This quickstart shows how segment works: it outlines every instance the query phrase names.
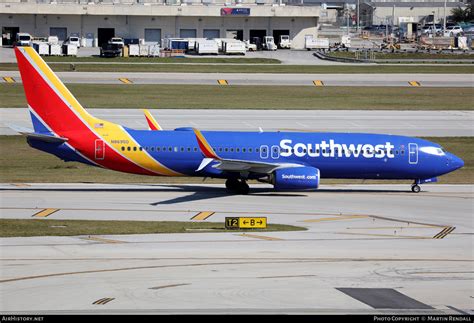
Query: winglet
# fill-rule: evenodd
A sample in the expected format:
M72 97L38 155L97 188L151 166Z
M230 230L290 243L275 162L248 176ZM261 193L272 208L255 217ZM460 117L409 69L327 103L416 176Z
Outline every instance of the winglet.
M162 128L157 122L151 114L147 109L143 109L144 114L148 124L150 130L163 130Z
M193 128L193 129L201 151L204 155L206 158L210 158L220 160L221 158L217 155L212 147L207 141L200 131L197 129Z

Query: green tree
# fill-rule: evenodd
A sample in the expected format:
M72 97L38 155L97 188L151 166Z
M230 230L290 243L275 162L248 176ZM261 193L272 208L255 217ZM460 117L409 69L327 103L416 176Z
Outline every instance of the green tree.
M468 12L468 8L464 9L460 8L462 7L459 7L451 9L451 16L453 21L457 23L461 22L466 21L467 16Z

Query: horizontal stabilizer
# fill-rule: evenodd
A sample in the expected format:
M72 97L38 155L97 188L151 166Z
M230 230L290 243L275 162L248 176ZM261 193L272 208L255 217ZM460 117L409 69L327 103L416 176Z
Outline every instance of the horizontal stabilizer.
M60 143L68 141L68 138L65 138L47 134L36 133L31 129L15 125L9 124L8 123L8 127L22 135L27 136L27 137L46 142L56 143Z

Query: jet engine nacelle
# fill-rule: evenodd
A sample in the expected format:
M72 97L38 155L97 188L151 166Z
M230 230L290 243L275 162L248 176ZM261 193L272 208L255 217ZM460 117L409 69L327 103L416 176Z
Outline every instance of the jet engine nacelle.
M319 169L312 167L289 167L275 170L272 175L272 183L276 189L294 189L298 190L313 189L317 189L319 185L320 178L320 174Z

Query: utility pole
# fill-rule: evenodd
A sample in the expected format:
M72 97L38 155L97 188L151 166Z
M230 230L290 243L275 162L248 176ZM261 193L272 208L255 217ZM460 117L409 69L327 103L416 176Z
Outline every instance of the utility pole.
M359 34L360 30L360 12L359 10L360 0L357 0L357 34Z

